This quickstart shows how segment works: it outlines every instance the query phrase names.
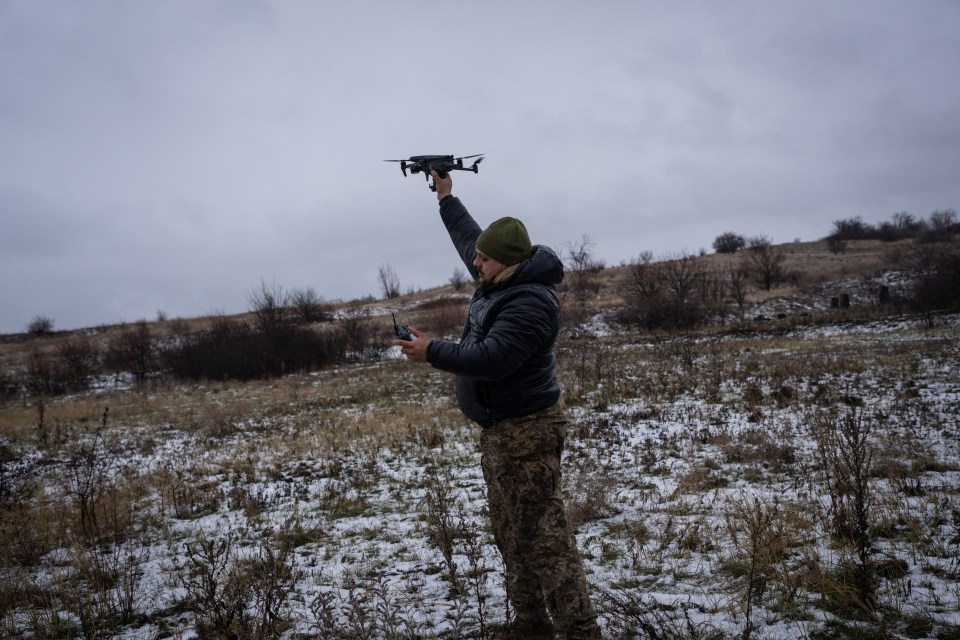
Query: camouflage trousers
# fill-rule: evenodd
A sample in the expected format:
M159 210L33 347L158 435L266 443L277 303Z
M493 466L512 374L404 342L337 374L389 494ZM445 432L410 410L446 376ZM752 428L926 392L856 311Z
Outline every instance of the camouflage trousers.
M556 627L568 638L600 638L596 615L590 602L587 583L576 542L567 521L560 486L560 461L566 433L566 420L562 406L558 405L528 416L497 421L483 430L480 439L483 473L487 486L489 511L494 535L506 568L507 596L515 611L517 627L551 629L550 614Z

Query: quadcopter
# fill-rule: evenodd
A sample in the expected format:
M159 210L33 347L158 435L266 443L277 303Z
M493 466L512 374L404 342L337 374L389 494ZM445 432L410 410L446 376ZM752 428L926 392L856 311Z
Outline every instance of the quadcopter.
M408 169L412 174L424 173L431 191L436 191L436 185L429 182L430 173L434 169L443 179L449 171L456 170L478 172L478 166L483 159L484 153L454 158L454 155L426 155L412 156L405 160L384 160L388 162L399 162L401 170L406 177ZM464 167L463 159L478 158L471 165Z

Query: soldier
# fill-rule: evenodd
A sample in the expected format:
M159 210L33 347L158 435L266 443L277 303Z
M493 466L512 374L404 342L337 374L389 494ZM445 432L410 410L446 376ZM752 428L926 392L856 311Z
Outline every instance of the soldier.
M549 247L532 245L523 222L510 216L495 221L482 231L458 198L452 195L452 180L433 171L441 218L461 259L478 282L459 343L437 340L411 326L414 339L395 341L410 360L455 374L457 398L461 413L481 426L480 446L492 528L506 568L507 595L516 615L503 638L530 639L553 638L554 626L567 638L601 638L576 542L566 518L560 487L560 463L567 425L555 372L554 345L559 332L559 302L555 288L563 279L563 263Z

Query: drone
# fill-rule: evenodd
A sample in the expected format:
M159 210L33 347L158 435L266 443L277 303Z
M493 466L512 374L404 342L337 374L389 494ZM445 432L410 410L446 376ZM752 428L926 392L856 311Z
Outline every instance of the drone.
M413 156L404 160L384 160L388 162L399 162L402 173L406 177L408 169L412 174L424 173L431 191L436 191L436 185L429 182L430 173L433 169L444 179L448 172L454 170L478 172L478 166L484 158L484 153L454 158L454 155L425 155ZM470 165L465 167L463 160L472 158L478 158Z

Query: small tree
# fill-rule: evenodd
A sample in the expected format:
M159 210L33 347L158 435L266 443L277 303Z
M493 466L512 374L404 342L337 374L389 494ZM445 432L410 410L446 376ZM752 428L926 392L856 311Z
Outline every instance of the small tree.
M624 322L638 325L647 329L659 329L680 330L693 327L700 323L710 310L702 295L712 296L715 288L711 283L705 283L706 272L693 256L677 256L655 263L650 252L645 252L630 263L628 273L628 288L625 296L626 304L619 318Z
M42 336L52 334L54 327L54 321L45 315L37 315L28 323L27 332L33 335Z
M773 245L771 238L764 236L758 236L748 240L747 251L744 255L745 263L750 269L763 289L768 291L775 285L781 282L785 276L783 265L786 259L786 254L782 249Z
M327 318L328 315L326 305L322 297L318 295L314 289L308 287L304 289L294 289L289 296L289 305L302 322L318 322Z
M835 229L832 235L844 240L856 240L867 239L876 235L876 229L864 222L860 216L844 219L840 219L833 222Z
M157 358L158 354L148 324L144 319L131 326L125 327L122 331L111 339L108 345L105 357L106 364L118 371L127 371L133 374L138 383L144 382L149 374L157 370L158 366Z
M259 331L266 335L276 335L281 327L287 323L287 309L289 302L287 294L279 284L267 285L266 281L261 281L260 288L251 290L248 299L250 310L254 315L256 325Z
M89 339L73 336L61 343L57 349L57 354L61 375L66 385L78 389L86 389L98 363L99 354Z
M390 264L384 263L379 266L378 271L378 280L385 299L394 299L400 296L400 282L395 270Z
M926 233L921 235L921 239L926 242L939 242L947 240L954 234L958 232L958 226L956 212L950 208L946 210L937 210L932 212L929 217L929 224Z
M672 293L675 300L681 305L688 303L692 295L705 273L702 265L691 255L668 256L661 264L661 276L668 291Z
M712 246L716 253L735 253L746 246L746 239L741 235L731 232L726 232L716 237Z
M737 305L742 320L749 290L749 273L742 265L729 269L727 277L731 297Z
M837 255L843 252L847 249L847 241L836 235L830 235L826 241L828 250L833 254Z
M469 280L468 276L462 268L456 267L449 281L456 291L462 290Z
M575 323L583 320L586 314L590 297L597 294L600 287L599 274L605 267L604 263L593 256L592 250L593 242L589 235L584 235L578 243L571 242L567 244L565 253L566 257L566 276L564 280L565 292L569 292L573 299L573 307L565 309Z

